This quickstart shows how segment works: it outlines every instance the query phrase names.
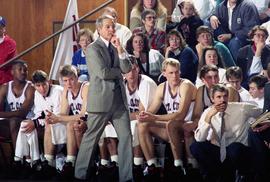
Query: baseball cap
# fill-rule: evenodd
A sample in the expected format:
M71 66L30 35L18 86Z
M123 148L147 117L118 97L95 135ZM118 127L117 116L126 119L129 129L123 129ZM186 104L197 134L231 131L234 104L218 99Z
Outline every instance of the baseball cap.
M4 18L1 16L0 17L0 25L5 27L6 26L6 22Z

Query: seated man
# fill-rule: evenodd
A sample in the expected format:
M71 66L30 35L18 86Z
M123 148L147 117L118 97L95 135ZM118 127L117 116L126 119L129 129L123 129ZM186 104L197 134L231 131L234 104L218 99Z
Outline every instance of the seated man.
M249 81L249 92L251 96L249 102L254 104L258 106L258 107L262 109L264 104L264 87L268 80L265 76L261 75L256 75L252 77L251 77Z
M253 161L252 166L254 166L255 173L255 181L261 182L265 182L269 181L270 177L269 170L270 172L270 152L269 154L270 148L270 123L266 121L266 123L259 124L258 126L254 128L249 130L249 145L251 148L252 155L252 159ZM265 84L264 91L264 104L263 111L265 112L270 110L270 82L269 82ZM269 77L270 75L270 67L269 65L267 70Z
M227 45L232 54L235 61L237 58L238 50L242 47L247 44L247 40L249 31L256 25L260 24L258 12L255 5L252 2L243 0L225 0L218 5L214 14L210 18L211 27L214 29L215 38L219 41Z
M38 70L33 73L32 78L32 82L36 90L34 100L34 116L30 119L21 121L21 126L18 134L14 159L16 166L22 169L21 162L25 156L27 164L24 164L24 171L27 166L28 168L28 174L26 170L25 176L21 176L21 178L27 177L31 174L30 167L30 162L33 169L40 172L34 177L39 177L43 179L47 179L51 177L51 175L56 174L55 165L53 158L54 154L55 144L62 144L66 143L66 139L65 135L66 127L60 123L52 125L45 123L45 117L46 109L56 114L60 113L60 100L63 89L57 85L50 85L47 74L44 71ZM42 164L40 169L38 168L40 163L40 157L38 137L39 136L43 135L43 127L44 129L44 156L46 160ZM62 138L57 138L57 136L62 136Z
M132 60L131 58L132 65L133 63L132 69L130 72L124 75L126 80L125 83L126 92L128 105L130 110L131 132L132 132L133 140L134 170L134 174L135 180L137 176L139 181L142 174L143 156L143 154L140 146L139 143L137 127L138 120L137 122L136 117L139 113L139 112L147 110L147 109L151 104L153 100L154 94L156 90L157 86L155 82L149 77L145 75L139 74L140 70L140 69L137 62L135 57L134 56Z
M248 82L251 77L257 74L262 74L266 75L267 66L270 61L270 47L269 42L265 43L265 41L269 34L267 30L267 29L262 26L256 26L252 28L252 29L249 33L250 40L252 40L252 44L247 45L239 49L236 64L242 69L243 73L243 80L241 85L245 88L248 89Z
M11 137L14 149L15 148L17 135L21 121L27 118L30 118L31 112L30 112L33 105L34 97L34 88L29 81L26 80L28 72L27 64L20 60L18 60L13 62L12 66L11 73L13 77L13 80L5 84L0 86L0 108L5 108L6 110L0 113L0 118L4 118L0 123L0 132L1 136L9 138Z
M188 145L186 145L186 152L187 150L190 154L190 147L189 147L192 143L194 139L194 135L193 131L195 131L198 125L198 122L204 110L211 106L213 104L210 97L210 91L211 89L214 85L219 83L219 77L218 68L214 65L206 65L201 68L199 76L202 81L204 85L200 86L197 91L196 97L195 104L192 116L192 121L184 123L183 125L185 140ZM238 102L239 100L239 95L237 91L233 88L231 86L227 86L229 93L229 98L228 98L230 102ZM198 167L197 162L193 160L193 163L192 161L188 162L192 164L194 169Z
M223 84L217 84L212 87L211 92L211 100L214 104L206 109L203 113L199 121L198 127L195 132L195 141L190 147L192 155L197 159L206 181L210 182L217 181L219 177L224 181L235 181L235 174L237 169L239 174L245 175L249 172L250 162L249 150L247 146L248 140L247 136L249 123L247 121L252 117L256 117L261 113L261 109L254 105L247 103L228 103L228 90Z
M77 153L81 142L82 137L87 127L85 122L86 118L85 118L87 99L88 86L88 82L80 82L78 79L77 71L75 67L70 65L64 65L60 71L60 75L64 85L64 90L62 96L61 95L60 113L61 114L57 115L52 112L48 111L47 119L48 123L53 124L61 122L66 123L67 135L67 155L65 163L62 170L63 178L72 178L74 173L74 166L76 158Z
M250 100L251 96L249 92L244 88L241 85L243 78L242 69L240 67L236 66L231 66L233 67L229 67L226 71L226 79L230 85L238 91L240 98L240 102L245 102Z
M172 58L168 58L163 61L162 68L163 73L167 80L167 81L159 85L156 91L153 102L150 106L146 111L141 111L138 116L138 125L139 139L142 150L147 161L148 168L148 172L150 176L156 171L154 167L158 164L154 154L154 146L152 136L156 136L170 143L174 159L174 170L176 174L181 176L179 179L184 175L183 157L183 153L182 151L183 147L182 143L183 137L182 127L185 122L190 120L193 108L197 90L195 86L188 80L180 78L180 62ZM159 115L155 115L155 114L163 103L168 113L169 114ZM191 158L191 155L186 157Z
M198 88L194 109L192 120L193 121L192 126L188 128L187 126L192 124L188 123L184 124L184 128L188 133L188 131L192 131L196 129L198 122L203 111L209 107L213 104L210 97L210 91L211 89L214 85L219 83L219 79L218 68L214 65L206 65L201 68L199 76L200 78L204 84ZM228 98L230 103L231 102L238 102L240 98L238 92L232 87L228 85L227 86L229 93Z

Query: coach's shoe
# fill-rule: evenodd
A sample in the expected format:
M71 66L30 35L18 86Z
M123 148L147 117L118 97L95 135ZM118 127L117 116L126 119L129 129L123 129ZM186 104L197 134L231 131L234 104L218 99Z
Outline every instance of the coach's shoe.
M168 170L167 179L165 180L169 181L173 181L178 182L179 180L179 182L184 180L186 175L186 173L185 168L184 168L181 166L173 166Z
M62 180L73 180L74 176L74 168L72 163L70 162L65 162L62 170L60 173L60 176Z
M133 177L135 182L139 182L143 181L143 169L141 165L133 165Z

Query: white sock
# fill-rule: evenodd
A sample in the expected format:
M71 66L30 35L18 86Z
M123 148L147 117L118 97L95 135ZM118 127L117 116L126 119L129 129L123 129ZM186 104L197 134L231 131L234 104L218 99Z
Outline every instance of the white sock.
M118 165L118 155L112 155L111 158L111 162L116 162Z
M27 159L25 160L27 163L31 163L33 161L31 159Z
M153 159L147 160L147 165L150 166L153 164L156 166L157 166L157 159L155 158L151 158Z
M176 167L180 166L183 167L183 163L182 160L178 159L176 160L174 160L174 166Z
M47 161L48 161L48 165L52 166L53 167L55 166L54 162L55 164L54 156L49 154L45 154L44 156Z
M198 168L198 163L196 159L194 158L188 158L187 162L192 165L193 168Z
M71 162L73 167L74 167L76 158L76 156L68 155L67 154L66 162Z
M134 159L134 164L138 166L138 165L142 165L143 163L143 158L139 157L134 157L133 161Z
M101 165L106 166L109 164L109 161L105 159L101 159Z
M14 156L14 160L15 162L22 161L22 159L16 156Z

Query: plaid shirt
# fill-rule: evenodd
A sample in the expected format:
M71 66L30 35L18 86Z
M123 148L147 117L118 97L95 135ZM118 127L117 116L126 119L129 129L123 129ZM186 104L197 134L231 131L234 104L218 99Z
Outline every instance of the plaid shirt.
M132 33L134 34L138 33L142 33L146 35L148 39L149 43L149 46L152 50L153 49L160 51L160 53L164 55L165 39L166 35L165 31L161 30L162 29L155 28L153 32L150 34L147 33L145 28L143 25L142 27L138 27L134 29Z

